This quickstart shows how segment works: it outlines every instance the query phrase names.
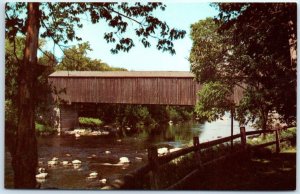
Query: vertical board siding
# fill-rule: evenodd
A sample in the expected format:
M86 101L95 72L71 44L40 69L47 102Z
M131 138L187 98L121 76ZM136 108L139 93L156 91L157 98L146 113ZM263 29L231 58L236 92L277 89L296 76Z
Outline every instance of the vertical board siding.
M164 104L175 105L195 105L197 99L196 92L202 87L192 79L194 78L168 77L103 77L50 77L49 80L58 90L65 88L66 90L66 94L60 94L61 98L69 102L94 103L113 103L136 104L159 104L166 105Z

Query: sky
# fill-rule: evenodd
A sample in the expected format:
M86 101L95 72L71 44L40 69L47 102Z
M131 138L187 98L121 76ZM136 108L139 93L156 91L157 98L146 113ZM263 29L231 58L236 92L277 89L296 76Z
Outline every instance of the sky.
M82 42L89 42L93 51L89 52L88 56L94 59L100 59L109 65L115 67L122 67L132 71L190 71L190 65L188 59L192 45L192 41L190 38L190 28L191 24L208 17L213 17L218 14L217 10L209 5L209 3L193 2L186 3L180 2L175 3L166 3L167 7L165 11L161 11L161 10L154 12L155 16L164 21L166 21L169 26L184 30L187 32L184 39L176 40L174 42L176 52L176 56L169 53L160 51L156 49L155 42L153 42L152 47L146 48L139 42L137 37L131 27L133 25L130 21L128 27L128 35L133 38L135 45L128 53L120 52L117 54L111 54L110 49L114 46L106 42L103 37L105 32L109 32L110 28L104 21L98 24L91 24L85 21L83 28L76 31L80 37L82 37ZM56 56L61 57L62 53L60 49L56 47L54 50ZM47 50L53 50L53 45L49 42L46 47ZM72 43L68 45L76 45L76 43Z

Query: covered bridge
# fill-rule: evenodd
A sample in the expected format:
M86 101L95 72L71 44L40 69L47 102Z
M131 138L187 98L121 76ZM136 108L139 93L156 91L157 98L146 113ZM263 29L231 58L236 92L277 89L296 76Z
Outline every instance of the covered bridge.
M78 121L78 109L87 104L117 103L126 104L148 104L171 105L195 105L197 98L196 92L202 87L194 80L194 76L191 72L177 71L56 71L48 77L49 81L56 89L56 91L65 91L56 96L66 102L66 104L60 107L60 128L63 130L75 127Z
M95 108L97 104L99 105L107 103L120 104L142 104L149 105L153 104L164 105L176 105L195 106L197 99L197 92L201 89L201 85L195 81L194 76L191 72L179 71L57 71L50 75L48 79L51 85L58 91L64 91L53 97L62 99L65 103L60 105L59 116L60 129L64 130L76 127L78 124L78 112L82 109ZM235 88L234 91L233 98L235 102L239 102L242 95L242 90L239 88Z
M189 72L179 71L175 72L159 71L57 71L50 75L49 78L50 83L58 90L65 89L66 93L61 93L59 97L70 103L111 103L134 104L151 104L174 105L195 105L196 101L196 92L200 89L200 85L194 81L194 75Z

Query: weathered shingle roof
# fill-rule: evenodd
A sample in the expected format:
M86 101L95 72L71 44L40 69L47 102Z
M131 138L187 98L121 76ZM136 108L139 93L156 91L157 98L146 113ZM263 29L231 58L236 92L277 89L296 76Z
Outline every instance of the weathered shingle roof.
M48 76L50 77L169 77L188 78L193 78L194 74L190 72L186 71L57 71Z

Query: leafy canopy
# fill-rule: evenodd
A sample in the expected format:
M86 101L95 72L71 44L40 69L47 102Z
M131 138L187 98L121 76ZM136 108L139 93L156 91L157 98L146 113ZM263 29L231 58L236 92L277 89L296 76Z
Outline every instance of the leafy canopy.
M241 122L258 119L260 127L265 128L268 118L268 114L272 112L278 112L287 123L291 123L295 121L296 106L296 67L295 58L292 54L291 50L296 49L296 35L295 31L296 17L296 4L289 3L217 3L213 5L219 9L220 13L218 17L213 20L209 18L193 25L191 35L194 42L190 57L190 61L192 65L192 71L197 75L197 80L203 83L218 82L228 87L232 90L236 87L241 87L244 91L243 98L236 105L236 115ZM200 99L200 103L213 103L204 101ZM222 108L220 106L213 104L215 108ZM221 87L219 89L227 89Z
M55 44L62 46L61 44L67 44L71 41L77 40L79 41L83 39L76 35L76 30L83 27L82 19L84 19L89 21L94 24L99 24L101 20L106 22L107 24L112 30L105 33L103 38L109 43L113 44L111 52L115 54L121 51L128 52L135 44L133 38L125 34L128 29L129 23L132 23L137 39L143 44L145 48L151 46L148 38L153 38L156 42L156 49L175 54L173 41L184 37L186 33L185 31L169 27L167 23L159 19L152 14L156 10L164 11L166 9L166 5L159 3L148 3L144 4L139 2L133 3L113 3L109 2L83 3L69 3L71 2L58 3L44 2L40 4L40 17L40 23L41 29L40 36L43 38L49 38L54 41ZM6 3L6 35L11 41L18 33L25 34L27 17L24 17L27 3L23 2L15 2L11 3Z
M198 92L199 99L200 99L198 103L196 104L195 111L201 119L201 120L212 121L213 121L224 116L225 112L231 110L231 109L234 105L232 101L230 100L231 98L232 93L231 88L227 85L223 83L216 81L218 82L208 82L204 83L202 87L200 92Z

